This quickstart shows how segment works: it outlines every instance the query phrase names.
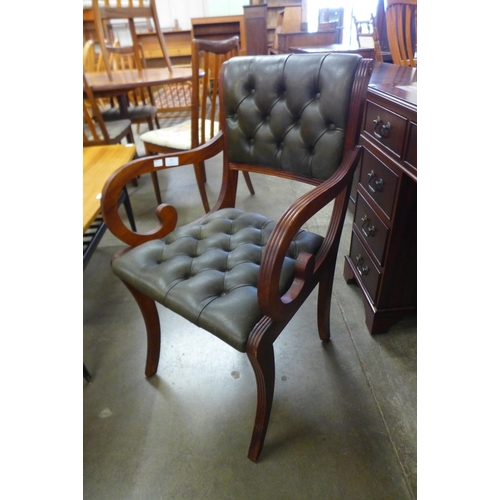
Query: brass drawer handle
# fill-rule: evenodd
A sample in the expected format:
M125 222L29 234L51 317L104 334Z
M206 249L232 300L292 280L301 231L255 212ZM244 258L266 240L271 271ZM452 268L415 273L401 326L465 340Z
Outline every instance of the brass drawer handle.
M362 223L361 230L365 237L374 236L376 231L374 225L369 226L368 223L369 225L370 220L367 215L364 215L361 219ZM364 226L367 225L367 229L365 232L365 230Z
M364 260L360 253L356 258L357 264L356 262L356 267L360 275L367 275L369 272L369 267L365 265L362 264L364 264Z
M391 126L390 122L387 122L387 124L382 124L382 121L378 115L377 118L373 121L374 125L374 129L373 133L376 138L381 139L389 137ZM377 133L377 129L380 125L380 130L381 134Z
M383 190L384 182L382 178L376 178L376 174L373 170L372 171L368 173L369 180L368 182L368 186L370 190L374 193L378 191L378 192L382 192ZM374 181L375 188L371 185L372 181Z

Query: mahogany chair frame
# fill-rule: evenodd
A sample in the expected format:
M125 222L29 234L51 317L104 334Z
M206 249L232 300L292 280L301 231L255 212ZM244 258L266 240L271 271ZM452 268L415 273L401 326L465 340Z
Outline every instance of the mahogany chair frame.
M320 340L327 342L330 338L330 309L335 263L354 173L361 157L362 149L358 144L367 87L373 64L372 60L360 59L351 92L347 126L344 137L342 162L333 175L324 181L281 170L267 168L256 165L229 162L226 147L226 123L222 120L220 132L210 141L189 151L142 158L131 162L114 173L107 181L102 192L101 207L104 220L113 234L130 247L118 252L112 259L118 258L144 242L163 238L176 228L177 212L173 206L162 204L155 211L160 224L148 233L140 234L129 230L120 219L117 208L118 196L125 184L136 177L153 171L201 162L224 151L222 188L216 205L196 223L199 223L219 210L235 206L239 172L249 172L305 182L314 186L311 190L296 200L284 213L275 226L267 243L261 262L257 286L258 302L263 316L250 333L246 346L246 353L254 370L257 384L257 408L254 428L248 454L249 460L256 461L262 450L272 405L275 379L275 368L273 344L281 332L315 287L319 284L317 317ZM279 285L282 268L290 243L304 223L333 200L335 200L329 225L322 245L315 257L301 252L296 262L294 283L283 296L280 292ZM160 354L160 323L155 301L124 282L138 303L146 325L148 344L145 374L149 378L156 373ZM224 68L223 67L219 95L223 107ZM286 57L305 57L291 54Z

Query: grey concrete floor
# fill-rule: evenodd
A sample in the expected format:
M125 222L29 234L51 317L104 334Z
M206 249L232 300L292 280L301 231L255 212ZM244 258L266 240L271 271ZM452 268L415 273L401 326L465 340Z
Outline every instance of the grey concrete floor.
M319 339L316 327L316 291L275 342L276 384L272 414L264 448L258 463L251 463L246 457L252 431L256 401L255 379L247 357L167 310L159 309L162 326L162 350L158 373L149 379L144 376L146 342L141 313L127 290L111 272L109 262L112 255L123 246L108 230L83 274L83 358L93 377L92 383L83 382L83 497L88 500L225 499L237 500L280 499L405 500L417 497L417 395L417 337L416 316L409 317L394 325L387 334L371 336L366 329L361 292L356 286L346 284L343 277L344 256L348 253L353 214L348 212L336 266L331 320L332 340L324 345ZM178 208L180 225L204 214L191 166L159 173L164 199ZM283 180L274 182L252 175L256 195L251 197L241 179L237 206L274 216L305 188ZM150 178L142 176L137 187L128 188L139 230L154 228L154 194ZM220 184L220 156L207 163L209 201L214 204ZM307 228L321 232L326 217L321 213Z

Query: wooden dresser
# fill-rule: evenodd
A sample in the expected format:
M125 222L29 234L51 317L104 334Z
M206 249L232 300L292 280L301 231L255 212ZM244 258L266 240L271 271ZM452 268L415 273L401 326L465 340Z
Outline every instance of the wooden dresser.
M350 250L345 262L344 277L348 283L355 283L362 289L364 302L367 328L371 334L384 333L395 323L408 314L416 312L417 304L417 70L392 64L376 62L369 86L360 142L364 147L362 161L355 178L351 195L354 205L354 217Z

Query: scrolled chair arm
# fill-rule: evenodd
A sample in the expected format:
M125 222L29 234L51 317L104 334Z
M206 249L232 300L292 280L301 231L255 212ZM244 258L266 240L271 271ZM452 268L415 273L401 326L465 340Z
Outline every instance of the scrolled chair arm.
M155 155L137 159L126 164L113 173L106 182L102 191L101 200L101 211L104 222L112 233L125 244L134 247L151 240L163 238L175 228L177 221L177 211L172 205L162 204L156 208L155 213L160 223L157 227L145 233L134 232L125 226L118 212L118 198L126 184L141 175L160 170L201 162L214 156L222 151L224 142L223 133L219 132L215 137L201 146L185 152ZM156 165L161 162L161 166Z
M334 226L338 221L343 219L340 215L346 208L349 194L348 187L360 158L362 148L357 146L344 157L338 169L328 180L297 199L281 217L274 228L268 241L261 265L258 284L258 298L261 309L265 315L271 318L282 318L296 310L295 301L304 301L317 282L313 276L329 255L333 242L331 235L334 234ZM343 195L342 202L343 206L336 207L322 245L315 256L303 252L298 256L295 266L295 278L289 289L281 296L279 288L281 271L287 251L294 237L304 224L334 199L341 200L339 195ZM327 266L335 263L326 263Z

